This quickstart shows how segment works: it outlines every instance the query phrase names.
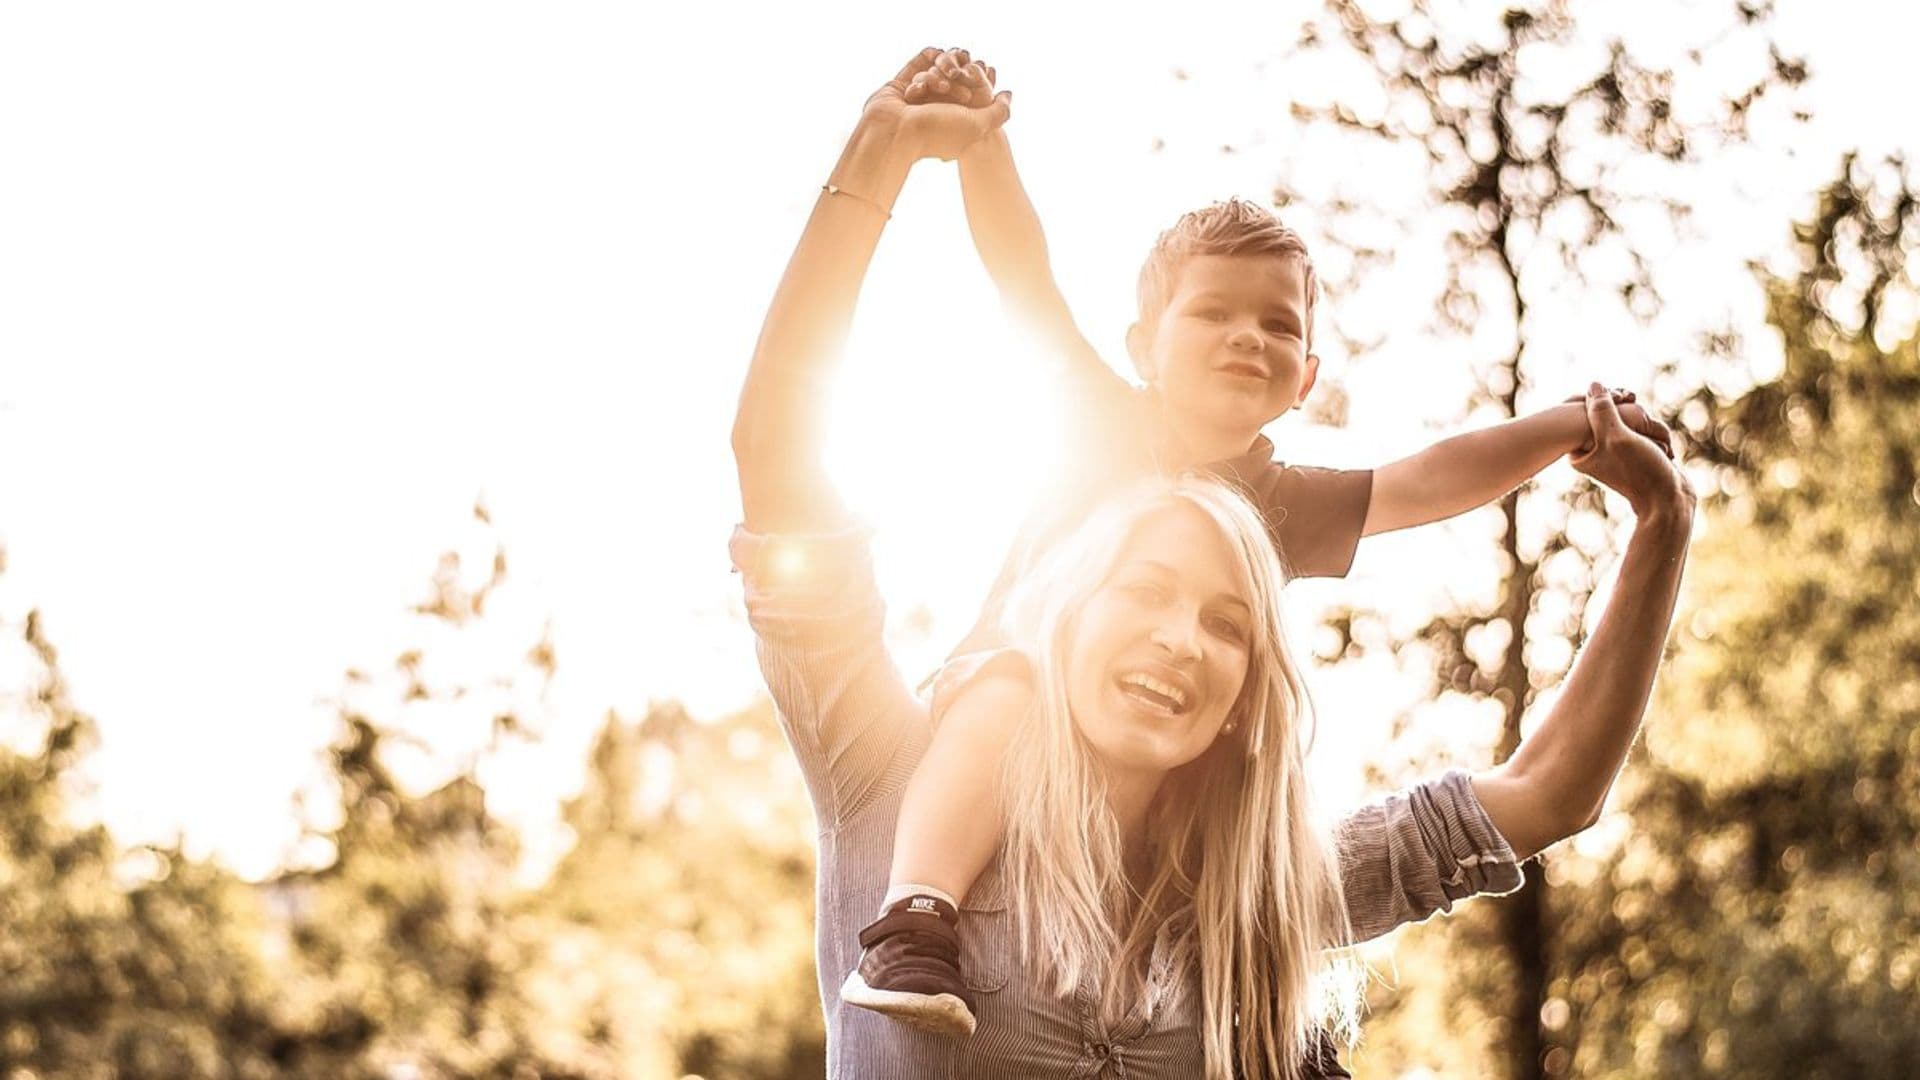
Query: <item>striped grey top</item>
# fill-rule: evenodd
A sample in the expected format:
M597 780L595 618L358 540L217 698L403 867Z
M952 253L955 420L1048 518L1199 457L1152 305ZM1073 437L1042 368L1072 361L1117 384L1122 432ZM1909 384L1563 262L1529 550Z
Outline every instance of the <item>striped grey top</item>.
M874 1013L841 1005L836 990L859 958L858 931L876 917L884 893L903 788L930 740L926 708L897 672L882 640L884 607L873 580L866 533L762 538L740 529L730 545L734 566L744 574L748 617L756 635L760 664L810 793L818 823L817 966L827 1024L829 1078L1124 1077L1128 1080L1191 1079L1203 1073L1196 971L1174 971L1156 947L1146 998L1126 1021L1108 1029L1098 1018L1096 986L1082 986L1070 1000L1054 996L1041 972L1019 962L1007 899L996 867L989 869L962 904L962 972L976 999L977 1033L964 1041L928 1035ZM1474 894L1512 891L1522 882L1516 859L1475 798L1467 774L1456 771L1361 809L1339 824L1337 844L1352 925L1360 941L1449 909L1454 901ZM1180 979L1192 993L1163 993Z

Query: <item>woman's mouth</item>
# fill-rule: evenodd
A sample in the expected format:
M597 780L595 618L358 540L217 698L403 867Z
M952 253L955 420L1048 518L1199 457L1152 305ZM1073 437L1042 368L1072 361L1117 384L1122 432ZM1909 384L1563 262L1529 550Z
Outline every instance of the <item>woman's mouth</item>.
M1193 696L1190 690L1139 672L1132 672L1118 677L1116 683L1122 693L1152 710L1171 716L1178 716L1186 711Z

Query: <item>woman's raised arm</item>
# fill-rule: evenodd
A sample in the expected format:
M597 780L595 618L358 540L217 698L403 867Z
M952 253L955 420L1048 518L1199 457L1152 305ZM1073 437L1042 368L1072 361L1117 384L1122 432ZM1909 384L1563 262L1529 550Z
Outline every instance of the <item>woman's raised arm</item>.
M1671 622L1690 538L1695 499L1687 480L1654 442L1624 426L1612 399L1596 385L1586 401L1595 445L1574 466L1627 498L1637 520L1613 590L1597 628L1584 647L1551 710L1507 762L1473 776L1473 789L1491 820L1521 860L1593 824L1634 739L1646 707Z
M1694 497L1685 479L1656 443L1624 426L1610 397L1596 386L1586 402L1596 445L1574 465L1627 498L1636 514L1635 529L1606 609L1552 709L1506 763L1470 775L1457 772L1381 800L1348 816L1338 828L1338 847L1354 943L1367 940L1408 922L1420 921L1472 895L1509 893L1523 883L1517 863L1593 823L1638 730L1669 629L1690 537Z
M826 388L841 354L858 294L884 224L913 164L924 157L950 158L1005 121L1010 111L1006 94L979 108L940 103L907 105L904 94L914 76L932 66L940 51L928 47L868 99L858 123L820 195L768 309L740 399L732 435L747 529L758 534L837 532L849 525L847 513L822 464Z

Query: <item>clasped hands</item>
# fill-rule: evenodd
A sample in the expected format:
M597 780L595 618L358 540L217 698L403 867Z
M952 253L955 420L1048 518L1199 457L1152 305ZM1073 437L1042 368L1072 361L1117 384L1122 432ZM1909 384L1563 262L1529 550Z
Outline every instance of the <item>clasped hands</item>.
M966 50L928 48L915 55L900 71L869 98L863 111L863 122L886 126L916 160L930 156L951 161L967 148L1005 123L1010 114L1011 93L994 91L995 70L973 59Z

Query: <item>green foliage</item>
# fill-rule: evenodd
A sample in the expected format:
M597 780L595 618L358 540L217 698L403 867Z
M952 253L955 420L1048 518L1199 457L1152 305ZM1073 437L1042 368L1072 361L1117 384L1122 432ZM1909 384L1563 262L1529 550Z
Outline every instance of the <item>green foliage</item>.
M508 669L465 680L440 678L445 654L482 654L492 596L508 579L499 551L472 581L455 554L442 559L429 598L415 607L425 645L404 651L384 673L349 672L326 772L336 796L307 837L312 864L255 884L169 848L122 849L102 827L72 824L71 792L95 728L71 703L36 614L20 627L24 693L1 698L0 728L27 750L0 750L0 1077L15 1078L596 1078L698 1075L782 1080L822 1074L825 1048L811 953L811 848L803 789L766 705L706 724L664 705L636 725L609 715L565 819L577 841L546 881L520 885L520 840L489 809L481 778L489 762L534 736L526 710L539 707L558 662L545 634ZM421 791L400 779L425 758L452 762L454 775Z
M1807 70L1772 44L1768 4L1725 3L1680 30L1605 36L1564 0L1451 6L1410 0L1390 15L1357 0L1327 0L1294 55L1379 90L1361 100L1300 100L1293 109L1321 152L1301 155L1275 195L1310 232L1317 262L1357 308L1372 288L1390 288L1396 310L1424 288L1432 312L1417 342L1401 342L1404 354L1469 376L1456 417L1476 421L1517 417L1560 396L1532 396L1566 379L1566 392L1580 390L1593 373L1570 371L1565 363L1583 344L1567 327L1610 325L1648 340L1657 327L1667 286L1658 254L1685 241L1706 165L1749 142L1754 115L1786 107ZM1486 701L1502 715L1491 757L1502 761L1517 748L1528 707L1563 678L1583 637L1589 601L1611 548L1611 531L1598 489L1548 475L1474 516L1476 550L1492 532L1500 549L1490 581L1448 580L1462 598L1407 632L1393 632L1406 612L1344 611L1335 616L1329 661L1390 648L1402 664L1430 672L1433 700L1453 696ZM1451 921L1447 983L1409 981L1401 999L1382 994L1368 1040L1386 1059L1429 1066L1479 1059L1481 1071L1528 1078L1565 1072L1571 1058L1558 1026L1545 1022L1559 913L1537 871L1518 894ZM1335 324L1336 330L1363 359L1392 345L1390 329ZM1446 1052L1434 1052L1430 1018L1444 1012L1462 1019ZM1382 270L1423 261L1417 251L1441 268L1419 284ZM1325 177L1327 160L1369 163ZM1391 786L1414 778L1405 772L1377 777ZM1670 65L1648 57L1678 54L1687 62ZM1410 178L1403 186L1379 182L1380 174Z
M1571 884L1554 992L1576 1033L1574 1073L1587 1076L1906 1077L1920 1058L1920 727L1920 456L1920 339L1883 344L1898 331L1880 317L1912 301L1915 282L1901 269L1920 236L1920 199L1898 161L1870 170L1850 160L1798 235L1803 274L1770 283L1772 320L1785 346L1781 373L1731 401L1704 394L1690 416L1719 480L1693 560L1680 647L1664 678L1659 711L1624 800L1632 832L1616 855L1562 866Z
M288 1022L275 1008L270 971L257 952L264 921L245 884L172 848L120 849L102 827L71 824L68 807L76 766L94 739L95 723L74 707L37 613L30 613L18 629L27 686L5 728L36 745L27 751L0 749L0 1076L148 1078L280 1076L286 1056L328 1034Z
M566 807L565 820L579 838L540 897L555 938L595 942L596 955L580 957L568 990L572 1008L593 1014L624 1046L647 1045L670 1050L681 1073L769 1080L820 1076L824 1068L824 1033L813 963L811 813L769 706L764 704L714 723L697 723L676 706L657 706L636 726L610 716L594 743L584 790ZM637 971L646 971L658 986L648 998L619 993Z
M1621 780L1614 819L1545 862L1553 899L1540 942L1549 967L1538 1017L1549 1042L1544 1071L1583 1077L1908 1077L1920 1055L1920 727L1920 341L1912 335L1916 293L1909 255L1920 246L1920 193L1901 161L1867 165L1850 159L1796 234L1798 272L1766 281L1780 361L1714 377L1682 410L1697 463L1705 462L1702 535L1692 555L1676 648L1664 672L1643 749ZM1484 1009L1513 977L1506 955L1491 947L1504 927L1486 906L1404 936L1396 958L1406 986L1378 996L1373 1040L1356 1060L1383 1073L1445 1063L1449 1075L1481 1075L1512 1039L1512 1021ZM1722 341L1725 360L1749 351ZM1723 398L1711 385L1747 387Z

